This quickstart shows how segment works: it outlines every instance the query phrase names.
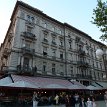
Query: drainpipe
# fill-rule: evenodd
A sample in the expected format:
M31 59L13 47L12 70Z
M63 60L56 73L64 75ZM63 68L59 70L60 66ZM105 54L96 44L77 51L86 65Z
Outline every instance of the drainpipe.
M66 80L67 78L67 58L66 45L66 35L65 28L65 24L64 27L64 44L65 48L64 46L65 50L65 70Z

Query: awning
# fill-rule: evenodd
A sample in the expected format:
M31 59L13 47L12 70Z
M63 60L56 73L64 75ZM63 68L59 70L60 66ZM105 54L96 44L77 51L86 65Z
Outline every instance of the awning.
M92 82L91 85L95 87L102 88L103 88L103 86L97 82Z
M63 79L58 79L54 78L56 79L52 78L48 78L38 77L22 76L16 75L11 75L12 78L14 82L22 81L26 82L30 84L32 84L39 87L39 89L68 89L68 86L73 85L72 83L67 80Z
M39 88L39 86L38 85L34 85L30 83L23 81L19 81L5 85L6 86L17 87L30 88Z
M37 77L31 76L15 75L11 74L8 78L9 79L11 79L11 81L4 85L2 83L1 86L13 87L11 88L15 87L16 89L16 87L23 88L27 88L42 89L59 89L57 90L61 89L62 91L62 89L67 90L75 90L79 89L77 90L81 89L80 90L84 89L82 90L86 89L84 85L84 87L77 82L75 82L75 84L71 82L66 79L53 78L45 77ZM8 77L4 78L5 79Z
M97 84L99 84L102 88L103 89L107 89L107 82L97 82Z
M12 83L12 79L10 77L7 77L0 79L0 86L6 86L8 84Z
M73 84L75 88L76 88L80 89L78 88L83 89L87 89L86 86L85 86L79 82L75 80L70 80Z
M86 87L87 89L95 91L93 90L102 90L102 88L101 87L97 87L90 85Z

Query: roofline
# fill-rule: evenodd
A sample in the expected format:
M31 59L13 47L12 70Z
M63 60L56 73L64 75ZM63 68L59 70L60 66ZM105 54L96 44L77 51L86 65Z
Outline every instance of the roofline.
M89 36L89 35L82 31L72 26L67 23L63 23L47 15L38 9L31 6L21 1L17 1L14 8L13 12L10 19L11 21L8 29L4 40L4 42L6 38L10 28L12 24L12 20L16 11L19 6L25 7L26 8L41 15L48 19L50 19L50 20L55 22L63 26L64 27L68 27L77 32L87 37L91 40L101 45L106 46L104 44L100 42L95 40ZM2 44L4 44L3 42ZM1 47L1 46L0 45L0 47Z

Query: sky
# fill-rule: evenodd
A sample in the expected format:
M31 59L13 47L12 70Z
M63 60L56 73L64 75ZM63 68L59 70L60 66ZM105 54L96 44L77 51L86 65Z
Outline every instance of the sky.
M90 36L94 39L103 43L99 38L101 35L102 34L96 26L89 21L92 21L93 11L95 8L97 4L97 0L20 0L42 11L49 16L63 23L65 23L65 22L78 29L84 32ZM2 2L0 4L0 44L4 42L3 41L7 32L10 22L10 18L12 14L13 10L17 0L2 0Z

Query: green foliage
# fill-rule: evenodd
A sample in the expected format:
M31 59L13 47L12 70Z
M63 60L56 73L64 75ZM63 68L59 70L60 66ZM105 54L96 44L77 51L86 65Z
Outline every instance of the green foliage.
M101 39L104 41L106 41L107 39L107 0L106 2L102 2L102 0L97 0L98 3L95 9L93 9L93 18L92 16L93 21L90 21L97 26L99 29L100 27L100 31L102 32L102 34L100 38Z

